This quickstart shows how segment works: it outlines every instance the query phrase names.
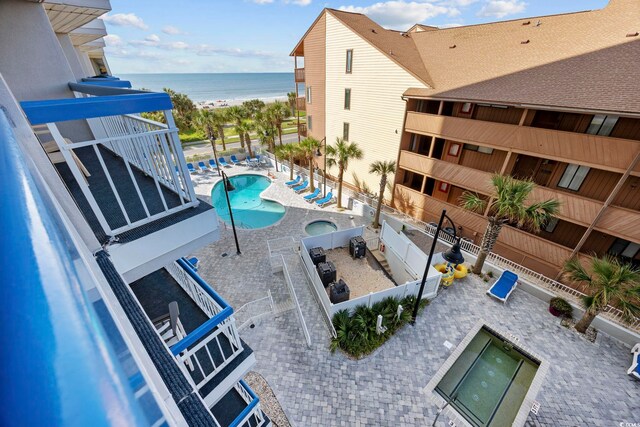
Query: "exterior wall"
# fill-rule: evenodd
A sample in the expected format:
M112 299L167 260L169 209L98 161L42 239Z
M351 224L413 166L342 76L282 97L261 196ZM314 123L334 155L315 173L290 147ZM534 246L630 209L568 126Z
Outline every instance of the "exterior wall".
M311 103L306 103L306 115L312 117L312 128L308 130L308 135L320 140L325 137L325 94L326 66L325 62L326 52L326 13L318 21L309 33L304 40L305 91L299 94L303 98L306 94L306 87L311 87L312 93Z
M90 74L86 74L85 70L83 68L75 49L69 36L69 34L56 34L57 38L66 58L70 68L74 75L76 80L80 80L82 78L90 76Z
M408 87L425 87L425 85L343 24L328 12L326 27L326 135L328 144L333 144L337 137L342 137L344 121L350 124L349 141L357 142L364 154L363 160L351 162L345 175L345 182L354 184L353 172L375 192L379 186L379 177L368 173L369 165L374 161L396 161L404 122L405 102L400 98ZM345 73L347 49L353 49L353 66L351 75ZM344 110L344 88L351 88L351 110ZM337 168L329 169L329 174L337 176ZM388 178L393 183L393 177Z

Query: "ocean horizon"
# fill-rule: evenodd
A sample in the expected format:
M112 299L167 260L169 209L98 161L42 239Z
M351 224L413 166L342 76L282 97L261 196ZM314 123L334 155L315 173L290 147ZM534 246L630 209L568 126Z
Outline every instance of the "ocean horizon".
M286 98L287 93L295 90L294 73L274 73L138 73L118 74L121 79L130 80L134 89L148 89L154 91L160 91L164 88L169 88L175 91L188 95L194 102L215 101L221 100L231 102L257 98L270 100L280 98Z

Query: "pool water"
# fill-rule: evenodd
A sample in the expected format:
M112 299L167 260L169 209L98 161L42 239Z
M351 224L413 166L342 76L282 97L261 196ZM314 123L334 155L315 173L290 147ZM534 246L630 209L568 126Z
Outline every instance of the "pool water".
M253 229L267 227L279 221L285 215L285 209L283 205L273 201L262 199L260 195L271 183L270 179L261 175L246 174L228 177L235 190L229 191L229 197L236 228ZM222 180L213 187L211 194L212 203L216 210L219 217L230 225L231 221Z
M519 351L509 343L483 328L478 333L438 384L435 390L443 397L469 422L475 426L510 426L515 418L540 364Z
M325 220L317 220L319 221L314 221L306 225L305 230L306 233L311 236L325 234L337 231L337 227L335 223Z

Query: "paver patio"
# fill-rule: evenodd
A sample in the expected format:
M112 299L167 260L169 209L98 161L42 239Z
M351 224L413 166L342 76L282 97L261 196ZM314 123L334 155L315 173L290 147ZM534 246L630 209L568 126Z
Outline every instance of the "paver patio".
M444 346L445 340L457 345L479 319L518 337L521 343L549 361L551 366L537 400L542 404L538 415L529 414L527 425L572 426L619 426L621 422L640 423L640 383L626 374L631 359L629 348L603 334L592 344L563 327L547 311L547 304L520 290L513 292L506 306L484 295L490 284L470 277L442 291L420 316L415 326L405 327L376 352L363 360L355 361L338 352L333 354L328 350L330 334L309 288L297 254L289 254L286 259L312 340L312 348L307 348L294 310L262 321L255 328L243 330L240 335L255 351L257 362L255 369L268 381L293 424L299 426L431 426L437 409L422 389L452 352ZM322 210L308 204L282 184L289 176L277 174L279 178L263 195L287 205L287 213L277 225L260 230L238 230L242 255L236 256L231 228L223 226L221 240L195 253L201 260L200 273L236 310L248 302L266 296L267 290L281 292L279 281L272 278L266 240L286 236L303 237L303 225L314 219L330 217L341 229L370 222L348 211L336 212L335 205ZM218 177L211 173L194 178L198 195L206 198ZM266 174L266 170L258 171L237 166L226 170L229 175L248 172ZM437 423L444 427L446 420L443 416Z

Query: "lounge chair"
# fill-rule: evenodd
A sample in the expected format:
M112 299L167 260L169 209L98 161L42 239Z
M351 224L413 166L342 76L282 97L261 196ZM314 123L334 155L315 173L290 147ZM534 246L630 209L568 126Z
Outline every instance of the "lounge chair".
M198 161L198 167L203 171L207 171L211 169L202 161L200 161L199 163Z
M331 203L333 200L333 196L332 192L329 192L326 196L322 198L315 201L315 202L318 206L322 208L327 205Z
M197 171L192 163L187 163L187 169L188 169L190 173L197 173Z
M487 294L505 303L517 285L518 276L514 273L510 271L505 270L494 284L487 290Z
M297 175L295 179L290 181L285 182L285 185L291 187L299 185L301 182L301 176L299 175Z
M299 193L306 190L307 189L309 185L309 181L307 180L306 180L300 185L292 188L297 193Z
M640 342L633 347L632 352L633 357L631 366L627 372L630 375L640 380Z
M217 164L215 160L211 159L210 158L208 162L210 166L213 169L217 169Z
M228 164L223 157L219 157L221 158L218 158L218 164L224 167L230 167L232 166Z
M252 167L256 167L258 164L258 162L256 158L252 158L249 156L247 156L245 160L247 165L248 166Z
M235 155L231 155L230 158L230 162L234 165L236 165L240 163Z
M196 257L191 257L193 258L189 258L187 261L192 267L195 270L193 271L197 271L197 266L199 262L199 259Z
M314 200L318 198L320 194L320 189L318 188L316 188L313 192L303 197L305 201L309 202L310 203Z

